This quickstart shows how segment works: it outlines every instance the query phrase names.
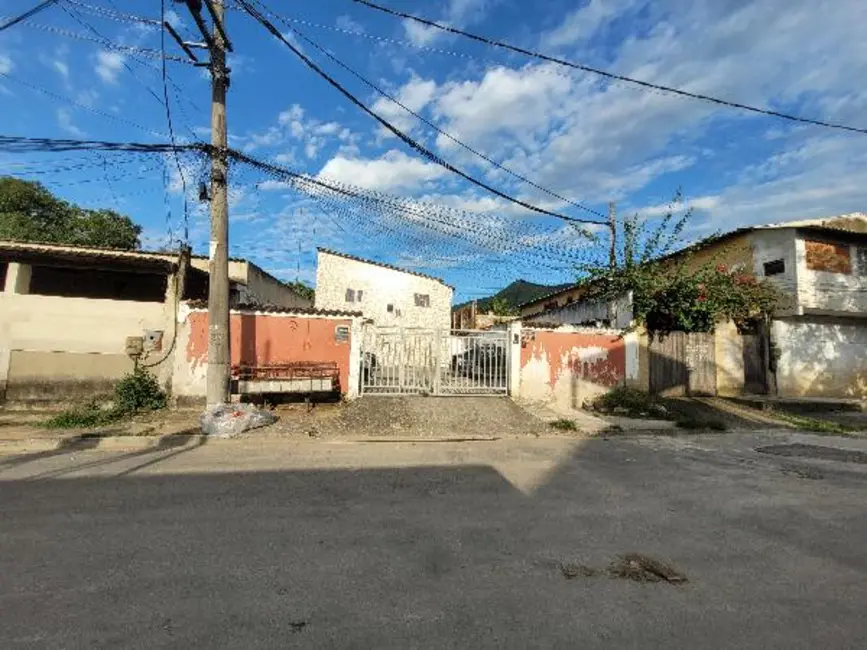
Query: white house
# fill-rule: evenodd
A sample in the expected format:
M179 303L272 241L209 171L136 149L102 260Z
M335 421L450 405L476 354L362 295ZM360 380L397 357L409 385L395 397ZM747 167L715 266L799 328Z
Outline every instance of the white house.
M317 275L315 305L317 309L360 311L364 317L379 326L390 326L410 328L438 328L446 331L450 329L453 288L440 279L386 264L320 248L317 257Z

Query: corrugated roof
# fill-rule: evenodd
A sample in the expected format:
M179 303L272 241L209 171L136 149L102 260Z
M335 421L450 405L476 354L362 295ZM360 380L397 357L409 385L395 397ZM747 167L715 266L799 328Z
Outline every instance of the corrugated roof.
M119 261L131 263L146 263L150 265L157 265L169 269L177 264L177 254L157 253L119 249L92 247L86 247L11 241L0 241L0 252L15 253L21 253L87 260Z
M263 313L276 314L301 315L350 318L363 316L362 312L356 311L331 310L312 308L286 307L274 305L262 305L251 303L241 303L231 307L231 311L249 311ZM185 302L192 309L207 309L207 301L203 300L194 300Z
M367 259L321 247L316 251L359 262L373 265L408 274L435 281L453 290L455 288L448 284L443 280L439 278L419 272L405 269L386 263Z
M701 240L667 255L662 259L675 257L688 251L703 248L738 235L763 230L774 230L790 228L823 231L841 232L853 234L867 234L867 213L855 212L832 217L798 220L742 227L720 235ZM582 283L577 283L567 288L518 305L520 309L569 293L579 287Z

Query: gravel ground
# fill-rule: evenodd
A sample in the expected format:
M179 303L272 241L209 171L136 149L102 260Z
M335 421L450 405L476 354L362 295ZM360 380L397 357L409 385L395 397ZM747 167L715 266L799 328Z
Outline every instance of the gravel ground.
M497 438L551 433L545 424L522 409L508 398L484 397L435 398L408 396L404 397L370 397L345 404L320 404L308 411L304 405L277 409L281 420L268 430L285 435L305 435L309 437L333 437L352 436L397 438L406 437Z

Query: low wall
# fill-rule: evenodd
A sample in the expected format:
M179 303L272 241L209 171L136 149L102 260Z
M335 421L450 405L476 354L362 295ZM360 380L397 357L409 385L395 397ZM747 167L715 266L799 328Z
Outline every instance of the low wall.
M359 363L357 349L360 343L360 322L355 318L313 315L298 313L239 311L232 310L230 318L231 365L264 365L297 362L334 362L338 366L341 393L349 399L357 395ZM180 398L199 398L206 396L206 382L208 343L208 319L206 310L182 310L173 380L173 395ZM338 328L348 328L348 337L338 336Z
M580 408L584 403L620 384L638 382L638 336L633 333L622 335L621 331L578 328L539 329L524 327L521 331L519 396L524 399L551 403L563 408Z

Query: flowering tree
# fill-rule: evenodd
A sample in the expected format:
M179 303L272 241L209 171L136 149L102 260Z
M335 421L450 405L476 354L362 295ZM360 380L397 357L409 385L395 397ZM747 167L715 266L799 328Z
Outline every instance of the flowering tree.
M750 274L712 261L699 265L692 263L693 257L689 249L676 257L665 257L681 244L680 235L692 214L691 209L674 218L680 199L678 194L670 206L669 212L653 227L636 215L626 218L622 224L623 239L617 251L615 265L600 263L581 265L580 270L585 277L588 295L603 300L614 300L632 291L634 321L654 333L663 334L673 331L711 332L719 321L732 320L738 323L767 318L772 312L778 300L778 293L774 287Z

